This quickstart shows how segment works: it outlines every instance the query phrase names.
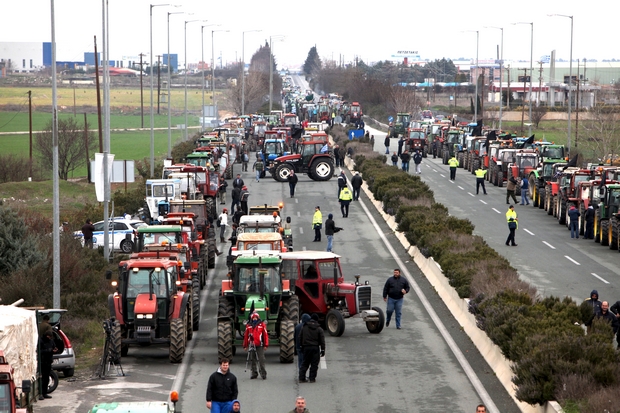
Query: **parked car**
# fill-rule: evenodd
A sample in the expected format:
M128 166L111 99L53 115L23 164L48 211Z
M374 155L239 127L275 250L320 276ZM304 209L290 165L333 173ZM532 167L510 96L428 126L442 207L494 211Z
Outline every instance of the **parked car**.
M75 355L70 340L62 330L60 320L61 322L62 315L68 310L62 309L46 309L37 311L37 322L41 323L44 315L48 315L50 318L49 323L52 327L54 331L54 339L56 342L56 348L63 350L58 354L54 354L52 368L57 371L61 371L64 377L72 377L74 374L75 362Z
M148 225L144 221L133 219L126 219L121 216L109 221L110 228L109 237L110 246L115 250L128 254L132 252L133 248L133 244L132 240L126 238L126 234L133 234L133 231L139 227ZM100 221L94 224L95 229L93 233L93 248L104 247L104 221ZM83 235L81 231L74 231L74 237L78 239L83 243Z

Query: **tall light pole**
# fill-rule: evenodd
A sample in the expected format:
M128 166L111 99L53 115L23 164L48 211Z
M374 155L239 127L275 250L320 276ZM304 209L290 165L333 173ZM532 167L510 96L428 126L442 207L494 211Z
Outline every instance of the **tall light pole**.
M533 32L534 22L518 22L512 24L516 25L523 24L527 24L531 25L530 46L530 71L529 94L529 120L530 120L528 128L528 136L532 136L532 88L533 66Z
M571 119L572 97L572 68L573 36L573 16L558 14L551 14L548 16L564 17L569 18L571 22L570 47L570 60L569 67L568 100L568 122L567 133L568 131L567 142L568 152L570 155L571 141Z
M167 157L170 158L171 156L171 73L170 50L170 15L175 14L182 14L185 12L168 12L167 15L167 66L168 83L167 87L168 101L168 148Z
M245 115L245 62L244 47L244 43L245 33L254 32L260 32L261 30L256 29L258 30L253 30L243 31L242 34L242 62L241 66L242 88L242 100L241 115Z
M150 7L150 76L150 177L153 178L154 176L154 106L153 95L154 91L153 68L153 43L152 39L153 35L153 7L168 6L171 4L151 4ZM159 72L159 66L158 69Z
M501 31L501 38L500 55L500 59L499 63L500 67L500 91L499 112L499 129L501 132L502 126L502 118L503 96L503 88L502 84L503 76L503 27L485 26L485 28L490 28L497 29Z
M201 71L202 105L201 111L202 115L201 119L201 131L204 131L204 119L205 115L204 111L205 103L205 92L204 61L204 27L220 26L216 24L209 25L201 25L201 60L202 64Z
M215 66L214 55L214 33L217 32L229 32L229 30L212 30L212 43L211 48L212 46L211 63L212 77L211 81L212 103L214 111L214 116L217 121L218 115L217 110L217 106L215 96L215 74L214 70Z
M188 103L187 90L187 78L188 74L187 63L187 24L194 22L206 22L206 20L195 19L195 20L184 21L184 69L185 73L184 80L184 111L185 119L184 136L184 140L187 141L188 139L188 116L187 107Z
M479 54L479 31L477 30L468 30L463 32L475 32L476 34L476 69L475 90L476 100L474 104L474 109L475 113L474 116L474 120L477 124L478 120L478 110L477 112L478 106L478 80L479 62L478 58ZM470 68L470 72L471 74L471 70Z
M273 82L273 57L272 40L280 40L280 41L284 40L285 36L281 35L277 35L275 36L270 36L270 53L269 60L270 64L269 83L269 114L271 113L272 109Z

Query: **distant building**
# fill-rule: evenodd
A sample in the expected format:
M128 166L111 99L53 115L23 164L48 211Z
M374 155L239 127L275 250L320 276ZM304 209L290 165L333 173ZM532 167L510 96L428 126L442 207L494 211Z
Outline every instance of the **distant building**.
M27 73L38 71L44 67L44 43L38 42L0 42L0 62L3 63L4 69L1 73L5 74L10 72Z

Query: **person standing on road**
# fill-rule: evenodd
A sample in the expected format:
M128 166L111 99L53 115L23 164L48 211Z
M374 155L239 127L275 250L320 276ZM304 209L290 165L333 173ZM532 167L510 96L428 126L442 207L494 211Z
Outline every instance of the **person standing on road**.
M244 151L242 155L242 170L243 172L247 172L248 170L249 156L247 152L248 151Z
M325 234L327 238L327 247L326 252L332 252L333 244L333 238L334 234L342 230L340 227L336 227L333 218L333 214L328 214L328 218L325 223Z
M341 211L343 215L343 218L348 218L349 208L349 206L353 198L352 192L350 190L346 185L340 192L339 197L339 201L341 205Z
M224 176L222 175L219 179L218 195L220 203L221 204L225 204L226 202L226 192L228 184L227 183Z
M235 207L240 208L240 202L242 187L233 187L233 189L231 192L231 196L232 200L231 205L231 214L234 214L235 208Z
M401 169L406 172L410 171L409 170L409 164L411 157L411 156L408 151L405 150L400 156L401 162Z
M456 174L456 170L459 165L459 163L455 156L453 156L453 157L449 159L448 163L450 170L450 179L451 181L455 181Z
M399 158L395 151L391 157L392 165L393 166L398 166L398 160Z
M370 140L371 150L375 151L374 150L375 140L374 135L372 135L370 136Z
M53 333L52 329L48 329L40 339L41 357L41 393L40 400L45 399L50 399L53 397L48 394L49 381L52 368L53 360L53 356L57 351L53 337Z
M299 382L307 382L314 383L316 380L320 358L325 356L325 339L323 329L319 326L317 314L312 314L311 318L302 329L300 335L300 339L302 347L302 351L304 352L303 363L299 372L298 378ZM308 379L306 379L306 371L310 368Z
M510 232L505 244L513 246L518 246L515 242L515 232L518 226L518 219L516 211L514 211L514 205L510 205L508 210L505 215L507 220L508 226Z
M401 277L400 269L394 269L393 276L386 281L383 291L383 298L387 305L386 313L387 315L385 327L388 327L390 323L392 315L395 311L396 327L397 329L401 329L401 317L404 295L410 291L410 287L408 282L405 278Z
M220 361L220 368L210 376L208 383L206 395L206 407L213 413L229 413L232 408L233 400L237 400L238 394L237 378L229 371L229 360L223 357Z
M486 170L481 167L475 171L476 179L476 194L479 194L479 189L481 185L483 190L484 195L487 195L484 180L487 170Z
M233 182L233 188L241 188L244 186L244 182L240 174L237 174L236 177Z
M416 172L417 174L421 174L421 164L423 156L422 155L419 150L416 149L415 153L413 156L413 160L416 167Z
M312 226L315 232L315 237L313 241L314 242L320 242L321 240L322 218L322 214L319 206L315 206L315 212L313 216Z
M600 308L594 313L590 319L586 324L586 326L591 328L593 320L596 318L601 318L609 322L612 328L614 335L617 333L620 325L617 315L612 313L609 309L609 304L607 301L603 301Z
M570 226L571 238L574 238L579 239L579 218L581 214L574 204L571 204L571 206L568 212L568 214L570 221Z
M250 317L250 321L247 325L244 334L243 347L246 352L248 352L253 343L256 351L256 357L251 356L251 379L255 379L258 377L257 362L258 361L261 376L264 381L267 377L265 366L265 352L268 348L269 342L266 325L260 318L259 314L257 312L253 312Z
M289 412L290 413L311 413L306 407L306 403L304 398L300 396L299 395L296 399L296 405L294 409Z
M359 199L360 191L363 181L357 170L351 180L351 184L353 189L353 201L358 201Z
M298 358L298 369L301 369L302 364L303 360L303 353L300 338L301 331L304 326L311 318L311 316L305 313L301 317L301 322L295 326L294 336L295 348L295 352Z
M527 178L523 178L520 180L521 194L521 201L520 205L529 205L530 203L528 198L529 186L529 181Z
M586 224L584 236L585 239L594 239L593 229L594 227L595 212L593 206L589 205L585 213L585 222Z
M401 135L398 141L398 150L397 155L400 157L403 151L404 139L403 135L402 137Z
M438 150L438 139L434 139L432 145L433 158L434 160L437 156Z
M337 180L338 188L338 194L339 196L343 188L347 187L347 179L345 174L344 171L341 170Z
M244 185L241 190L240 197L241 210L243 211L246 216L248 213L248 202L250 193L249 192L247 188L248 187Z
M93 248L93 232L95 228L90 219L87 219L81 230L83 234L84 240L84 247L87 248Z
M227 210L225 207L220 215L219 214L218 220L219 224L218 225L220 228L220 241L225 244L225 240L224 236L228 222L228 215Z
M333 149L333 151L335 162L335 167L341 167L340 152L341 149L340 149L339 145L336 144Z
M261 158L257 155L257 159L253 165L253 171L255 171L256 175L256 182L260 182L260 179L264 170L265 165Z
M389 154L390 140L389 134L388 136L387 134L384 140L384 145L386 149L385 154Z
M585 299L585 302L589 302L588 303L592 308L595 313L599 310L601 305L601 301L599 301L599 295L597 290L592 290L589 298Z
M298 182L298 178L296 174L295 174L293 170L291 170L289 175L287 179L289 185L290 197L293 198L295 193L295 188Z
M512 198L514 203L517 204L517 200L515 196L515 192L517 183L516 178L512 177L507 181L506 204L510 204L509 199L511 196Z

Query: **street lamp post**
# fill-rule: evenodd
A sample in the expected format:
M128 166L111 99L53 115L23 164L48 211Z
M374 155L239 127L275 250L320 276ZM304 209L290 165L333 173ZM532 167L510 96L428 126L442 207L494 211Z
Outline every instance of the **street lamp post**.
M242 34L242 62L241 66L242 88L241 116L245 114L245 64L244 43L245 33L254 32L259 32L262 30L249 30L247 31L243 31Z
M171 156L171 93L171 73L170 50L170 15L175 14L182 14L185 12L168 12L167 15L167 64L168 86L167 84L168 102L168 148L167 157L170 158Z
M214 70L215 66L214 55L214 33L217 32L229 32L229 30L212 30L212 49L211 64L212 74L211 85L212 99L212 103L214 111L214 116L217 121L218 115L217 110L217 106L215 96L215 74Z
M532 136L532 88L533 66L533 34L534 22L516 22L518 23L512 23L516 25L521 24L527 24L531 25L530 46L530 66L529 99L529 120L530 120L528 128L528 136ZM540 93L540 90L537 92Z
M216 24L209 25L201 25L201 58L202 66L201 71L202 105L201 111L202 115L201 119L201 131L204 131L205 127L204 126L204 121L205 115L204 111L205 105L205 92L204 61L204 27L220 26Z
M195 20L184 21L184 69L185 73L184 80L184 111L185 119L184 136L184 140L187 141L188 139L188 116L187 107L188 103L187 88L187 78L188 74L187 63L187 24L194 22L206 22L206 20L195 19Z
M479 31L477 30L468 30L464 32L475 32L476 34L476 69L475 90L476 100L474 104L474 120L477 124L478 120L478 77L479 63L478 59L479 51ZM471 74L471 70L470 68L470 72Z
M500 90L499 113L499 129L501 132L502 126L502 118L503 96L503 58L503 27L485 26L486 28L490 28L497 29L501 31L501 38L500 55L500 59L499 63L500 67Z
M286 37L282 35L277 35L275 36L270 36L270 57L269 55L270 61L269 86L269 114L271 114L272 109L273 81L273 57L272 40L282 40Z
M153 178L154 176L154 106L153 95L154 91L153 68L153 44L152 40L153 34L153 24L152 20L153 12L153 7L168 6L171 4L151 4L150 7L150 177Z
M572 68L573 36L573 16L558 14L550 14L547 16L556 17L564 17L569 18L571 22L570 49L570 55L569 72L568 95L568 125L567 130L568 134L567 139L568 152L570 155L571 141L571 120L572 98Z

